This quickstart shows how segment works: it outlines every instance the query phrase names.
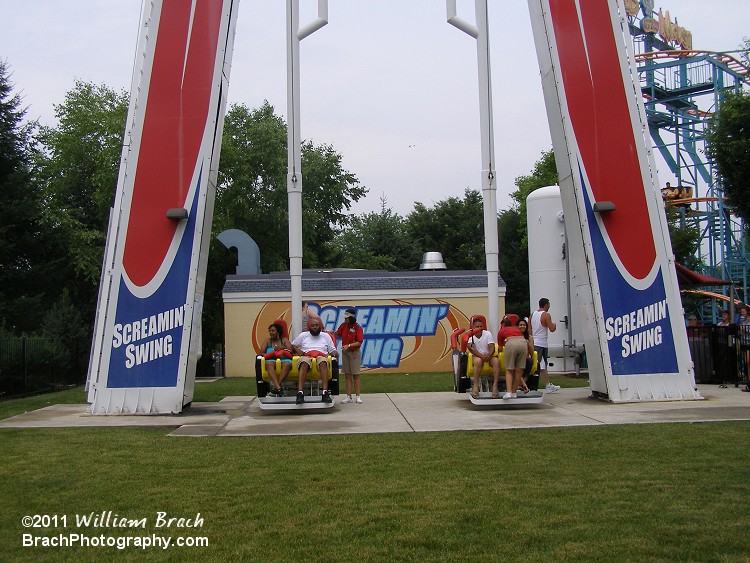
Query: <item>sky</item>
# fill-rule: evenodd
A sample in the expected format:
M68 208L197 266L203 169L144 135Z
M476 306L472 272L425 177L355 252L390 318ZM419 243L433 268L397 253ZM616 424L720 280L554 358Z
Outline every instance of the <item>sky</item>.
M301 42L301 138L333 147L342 156L343 166L370 190L367 196L353 206L352 213L378 212L382 205L406 216L418 201L429 207L449 197L462 198L465 188L481 189L481 168L476 40L446 23L445 0L329 0L329 24ZM28 118L55 125L54 105L60 104L77 79L125 91L130 87L143 0L1 0L0 57L8 63L16 92L21 94ZM499 211L510 207L515 178L530 173L540 154L551 146L527 4L524 0L489 0L489 28L495 147ZM228 102L255 108L267 100L279 115L286 116L286 2L282 0L240 0L228 97ZM693 34L694 49L733 51L750 32L750 11L745 0L667 0L659 6ZM317 0L300 0L300 25L313 21L317 14ZM458 16L474 23L474 1L458 0Z

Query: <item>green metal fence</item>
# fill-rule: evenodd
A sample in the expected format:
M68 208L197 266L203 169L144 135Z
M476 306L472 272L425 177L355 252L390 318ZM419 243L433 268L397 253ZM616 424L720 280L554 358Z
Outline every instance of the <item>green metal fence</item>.
M81 338L12 337L14 338L0 338L0 399L44 392L85 383L89 354L90 340Z

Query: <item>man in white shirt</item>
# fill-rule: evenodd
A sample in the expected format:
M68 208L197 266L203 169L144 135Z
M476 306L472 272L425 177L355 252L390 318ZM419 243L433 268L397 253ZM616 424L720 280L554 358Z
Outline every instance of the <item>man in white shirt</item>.
M467 349L473 356L473 376L472 397L478 398L479 388L479 379L484 363L489 363L493 372L494 380L493 395L497 395L497 389L500 370L499 358L495 354L495 341L493 336L490 331L484 330L483 320L475 319L472 325L473 332L477 333L469 338L467 342Z
M532 314L530 321L535 351L537 352L538 360L538 368L542 381L546 383L545 388L547 393L553 393L559 391L560 386L555 385L550 382L547 370L548 358L548 332L555 332L556 326L549 313L550 303L549 299L542 297L539 301L539 309Z
M300 356L298 367L299 372L298 381L298 391L295 404L304 404L304 384L307 373L311 369L313 357L315 357L322 382L323 390L322 401L327 404L332 402L328 389L328 373L329 369L327 356L336 357L338 353L330 335L321 331L321 320L317 317L311 317L308 323L308 330L299 334L292 343L294 353Z

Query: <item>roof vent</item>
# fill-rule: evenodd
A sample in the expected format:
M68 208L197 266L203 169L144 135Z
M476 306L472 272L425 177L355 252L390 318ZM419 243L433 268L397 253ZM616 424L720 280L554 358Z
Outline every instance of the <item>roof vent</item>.
M422 262L419 269L422 270L443 270L448 269L443 261L442 253L438 252L426 252L423 256Z

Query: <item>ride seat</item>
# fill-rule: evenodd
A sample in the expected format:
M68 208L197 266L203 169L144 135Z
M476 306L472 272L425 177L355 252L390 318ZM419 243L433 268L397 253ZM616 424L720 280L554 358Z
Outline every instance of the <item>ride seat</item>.
M281 336L284 337L289 338L287 322L283 319L280 318L273 321L273 324L278 324L282 327L283 331Z
M267 372L266 367L267 366L265 357L260 354L256 356L255 368L256 374L256 383L259 397L265 397L270 389L270 377ZM338 383L338 376L339 368L338 359L328 355L328 388L330 393L337 396L339 392ZM306 375L306 381L321 381L321 374L318 365L318 358L312 358L311 368ZM299 381L299 356L295 354L292 358L292 367L285 381ZM284 336L287 336L288 327L286 323L282 318L275 321L282 326L284 330ZM280 374L282 364L282 360L278 358L275 365L276 373ZM336 342L335 335L328 332L335 347Z
M511 313L505 315L505 318L507 318L511 321L513 326L518 326L519 320L520 320L519 315Z
M291 380L296 381L299 376L299 355L294 355L292 359L292 369L286 379L287 381ZM317 358L313 358L311 368L308 372L306 379L322 379L317 364ZM265 358L261 355L257 355L256 362L260 359L260 366L262 378L265 382L270 382L270 377L267 375ZM283 327L283 332L282 336L288 338L288 327L285 319L276 319L273 324L278 324ZM328 376L329 382L333 377L333 363L331 355L327 356L329 365ZM276 359L275 369L277 374L281 372L282 363L282 359ZM335 333L329 331L325 331L331 338L335 347L336 341ZM309 330L310 321L314 318L320 321L319 317L311 316L308 320L306 328Z
M500 362L500 375L504 376L505 371L504 356L504 352L498 352L498 345L495 343L495 351L494 355L498 357ZM473 377L473 355L469 351L468 355L467 370L466 376ZM492 369L489 363L484 363L482 367L482 371L480 372L480 376L493 376ZM535 373L536 371L538 360L536 350L532 356L532 364L530 373Z
M306 376L306 380L315 379L321 379L317 358L313 358L311 367ZM299 374L298 366L300 356L296 355L292 359L292 368L286 380L298 380ZM270 382L270 378L266 370L266 359L261 355L256 356L256 363L260 362L261 376L264 381ZM333 370L334 360L330 355L327 356L329 365L328 376L329 382L333 377ZM276 359L276 373L279 374L282 366L281 359Z

